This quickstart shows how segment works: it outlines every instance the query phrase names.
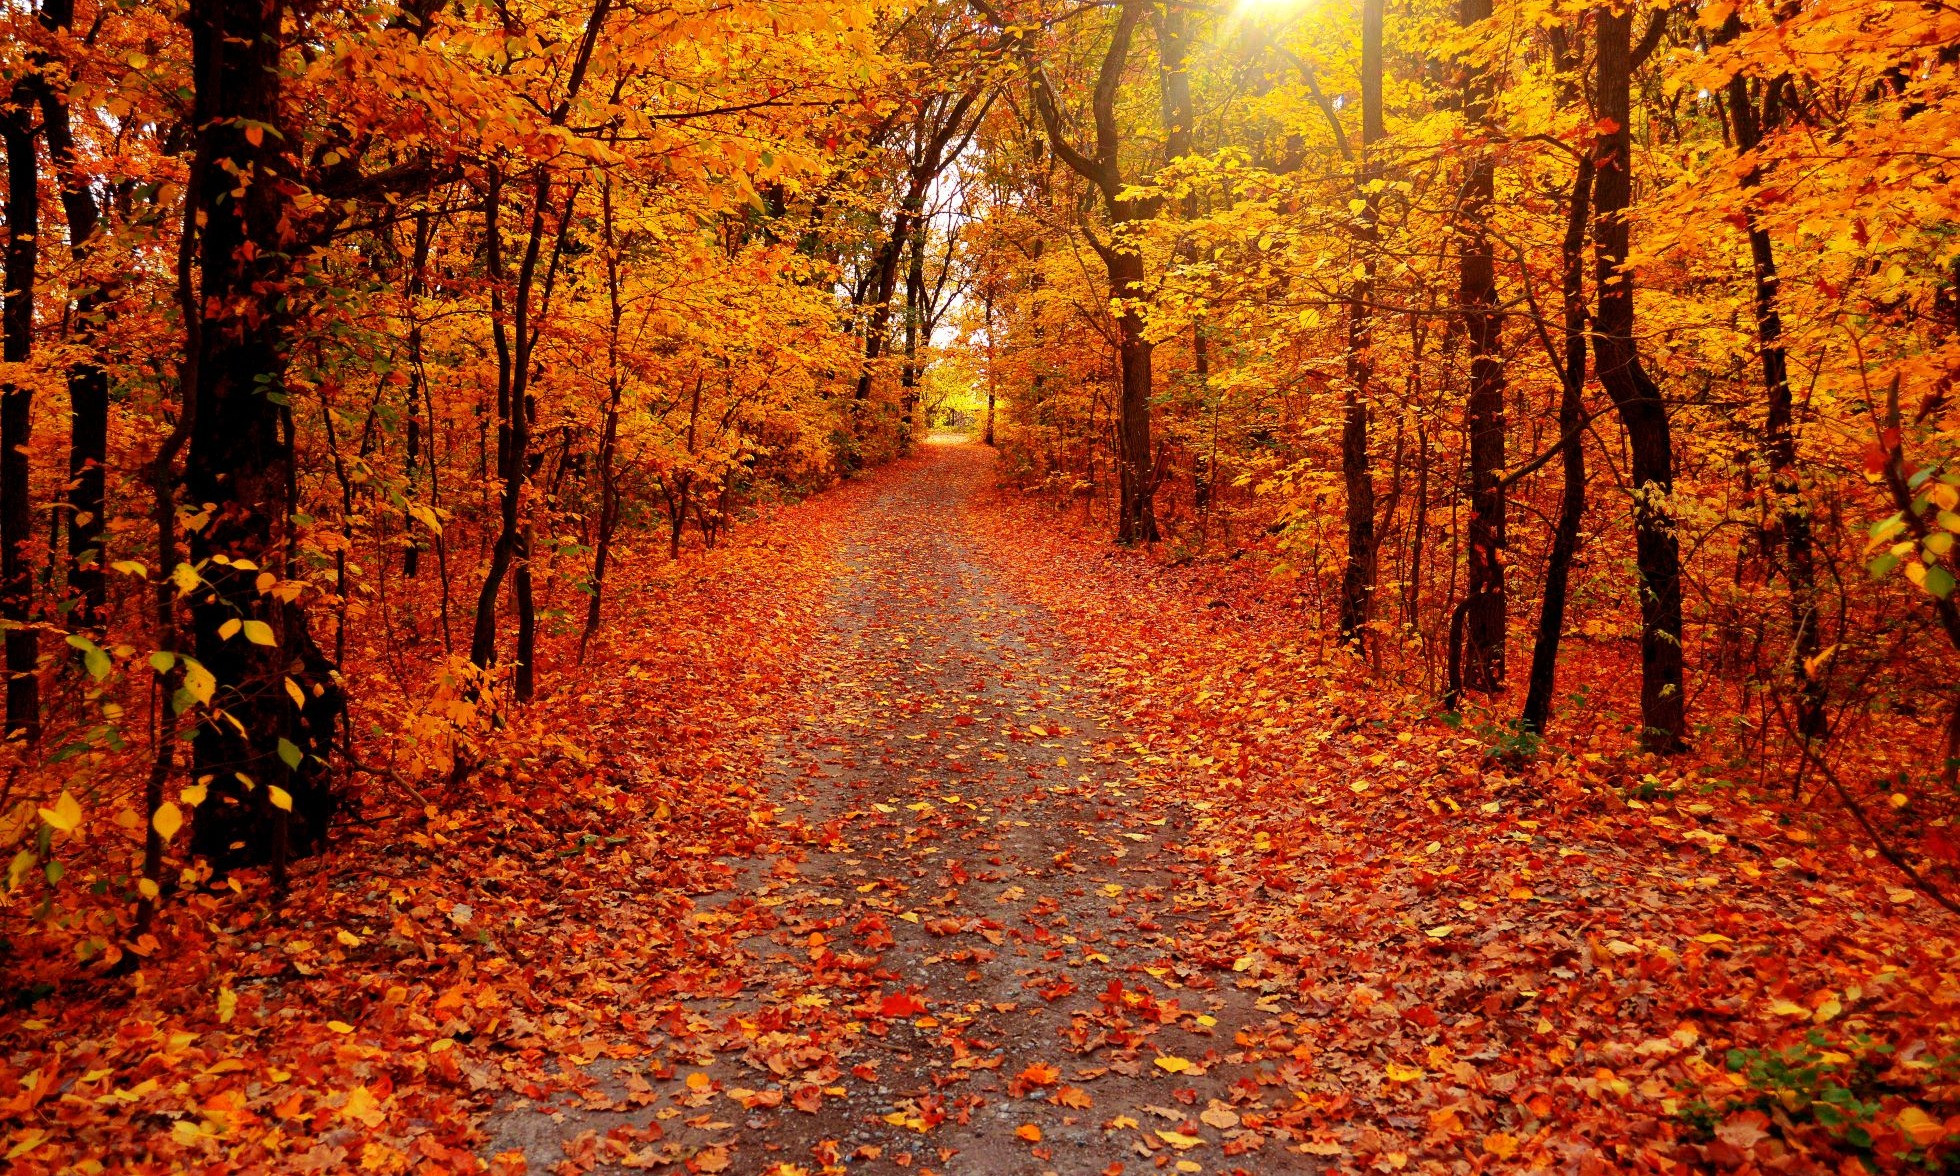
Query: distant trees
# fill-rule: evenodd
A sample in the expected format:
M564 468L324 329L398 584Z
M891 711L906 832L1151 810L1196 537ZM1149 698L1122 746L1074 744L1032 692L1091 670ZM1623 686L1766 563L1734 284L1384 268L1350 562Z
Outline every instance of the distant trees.
M1912 510L1944 509L1948 455L1939 437L1960 352L1941 328L1959 302L1937 227L1950 212L1936 164L1884 165L1930 145L1960 69L1931 10L1749 5L1699 15L1670 7L1585 6L1549 29L1479 0L1391 13L1376 5L1223 15L1204 5L976 4L974 10L1017 37L1026 96L995 115L987 167L1004 183L993 205L997 302L985 340L1006 469L1080 496L1124 538L1141 538L1133 477L1146 463L1157 534L1184 558L1265 532L1323 631L1386 669L1406 658L1451 708L1472 705L1536 738L1563 721L1560 690L1595 691L1630 644L1640 712L1619 724L1655 753L1718 738L1758 755L1772 735L1814 740L1868 718L1875 697L1912 709L1909 672L1854 636L1934 623L1952 589L1945 538L1914 539L1909 515L1865 479L1895 437L1878 402L1891 379L1924 392L1896 429L1917 439ZM1512 630L1530 632L1529 671L1518 703L1499 702L1520 655ZM1081 277L1081 254L1117 263L1101 290ZM1689 703L1727 691L1727 717L1696 720ZM1148 453L1133 449L1140 398L1152 433ZM1882 586L1897 571L1917 592L1900 600ZM1442 45L1429 38L1445 19L1459 31ZM1147 348L1152 380L1146 397L1137 376ZM1048 152L1066 169L1026 166Z

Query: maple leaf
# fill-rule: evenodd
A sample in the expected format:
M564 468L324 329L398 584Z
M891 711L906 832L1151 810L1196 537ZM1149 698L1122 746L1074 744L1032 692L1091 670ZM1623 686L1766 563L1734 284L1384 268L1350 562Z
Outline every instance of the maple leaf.
M1769 1119L1759 1111L1744 1111L1731 1116L1715 1128L1715 1136L1724 1142L1746 1151L1752 1148L1757 1143L1768 1137Z
M924 1013L927 1009L926 1003L918 997L904 993L887 995L879 1004L879 1015L888 1018L902 1018Z
M1017 1081L1028 1087L1043 1087L1052 1085L1059 1081L1062 1072L1057 1067L1044 1063L1032 1063L1017 1075Z

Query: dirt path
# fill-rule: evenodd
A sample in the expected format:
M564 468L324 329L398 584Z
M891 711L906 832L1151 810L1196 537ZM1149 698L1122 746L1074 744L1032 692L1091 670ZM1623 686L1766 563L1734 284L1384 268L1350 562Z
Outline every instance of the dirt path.
M523 1152L533 1172L571 1158L572 1168L771 1172L780 1164L857 1172L1084 1173L1118 1170L1309 1172L1320 1162L1261 1142L1260 1115L1296 1097L1233 1043L1248 1024L1269 1044L1277 1010L1188 961L1218 914L1188 903L1178 856L1179 809L1143 809L1114 732L1045 615L996 572L959 517L990 488L990 452L940 443L863 499L843 530L825 629L804 659L799 713L774 716L762 735L775 826L794 833L753 857L725 859L733 874L724 889L694 896L695 929L723 944L724 998L687 1000L651 1037L653 1066L594 1064L585 1109L514 1105L491 1124L491 1154Z

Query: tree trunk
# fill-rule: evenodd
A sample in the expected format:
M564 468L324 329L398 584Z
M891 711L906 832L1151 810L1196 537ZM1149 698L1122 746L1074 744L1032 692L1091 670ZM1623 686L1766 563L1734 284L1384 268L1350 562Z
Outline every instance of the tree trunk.
M1107 262L1114 294L1127 307L1118 318L1121 389L1118 410L1118 470L1119 498L1118 541L1122 543L1153 543L1160 539L1154 509L1154 485L1150 406L1153 384L1152 360L1154 347L1145 335L1145 322L1139 305L1145 296L1143 257L1121 243L1111 246Z
M923 305L925 281L924 262L927 226L922 223L911 238L906 276L906 314L903 364L901 369L902 409L900 444L901 449L911 444L918 393L919 367L917 361L924 310Z
M1584 299L1584 245L1594 173L1591 157L1579 159L1569 201L1567 225L1561 251L1564 355L1558 416L1563 474L1561 504L1548 560L1526 696L1519 721L1526 729L1542 735L1548 725L1568 596L1570 572L1577 549L1586 500L1584 451L1582 442L1583 394L1586 372L1586 311Z
M1034 61L1024 31L1011 32L1034 72L1034 98L1051 148L1075 172L1095 185L1101 195L1116 238L1105 245L1084 225L1085 234L1106 267L1112 299L1121 303L1117 311L1120 388L1115 437L1119 493L1117 539L1121 543L1156 542L1159 536L1154 509L1155 481L1151 440L1152 346L1145 335L1143 309L1147 295L1143 256L1122 237L1124 225L1153 218L1160 204L1157 198L1138 200L1127 197L1120 167L1120 139L1116 100L1137 26L1149 6L1141 0L1124 0L1098 73L1091 109L1095 132L1094 154L1087 154L1068 143L1052 89Z
M295 489L292 432L283 389L289 319L283 300L291 274L292 190L281 106L280 55L283 0L193 0L190 6L198 176L237 175L241 184L203 182L192 195L187 214L202 226L197 305L209 308L194 334L192 418L184 484L189 502L212 505L205 521L191 532L190 559L206 578L190 605L194 656L216 681L193 750L193 776L209 783L207 799L197 808L190 845L219 868L269 862L281 877L287 856L321 849L335 804L325 761L342 704L334 667L311 639L303 607L277 589L285 581Z
M73 603L72 626L81 630L99 630L106 621L105 498L109 397L107 370L86 356L71 363L67 378L71 419L67 500L67 584ZM80 173L65 96L44 82L39 86L43 128L59 185L70 251L83 285L72 306L73 341L87 356L109 299L108 290L88 283L86 262L99 226L101 214L87 175ZM66 30L73 22L73 0L54 0L43 7L41 21L49 30Z
M1504 402L1505 374L1501 350L1501 324L1488 222L1494 191L1495 165L1487 148L1478 148L1468 168L1460 220L1459 297L1470 353L1470 384L1467 405L1469 512L1466 529L1467 601L1464 630L1464 686L1473 691L1498 692L1506 679L1507 603L1505 579L1506 491L1502 479L1506 446ZM1486 116L1492 86L1487 71L1478 66L1471 70L1464 86L1464 119L1474 135ZM1460 23L1467 27L1490 18L1493 0L1461 0Z
M1342 469L1345 492L1346 556L1337 621L1341 641L1358 647L1364 644L1375 582L1375 494L1368 454L1369 397L1373 378L1371 297L1374 272L1374 249L1378 236L1379 197L1370 186L1378 171L1373 149L1384 133L1382 70L1385 0L1362 0L1361 90L1362 94L1361 166L1359 176L1364 204L1356 234L1363 270L1349 297L1349 332L1342 417Z
M1745 198L1742 214L1752 257L1754 306L1767 409L1762 446L1773 501L1764 552L1788 585L1798 733L1807 740L1827 735L1824 683L1814 666L1819 645L1821 621L1810 518L1797 475L1793 401L1779 305L1779 276L1772 240L1747 199L1760 182L1760 169L1753 165L1740 181ZM1738 74L1727 83L1727 99L1738 148L1743 154L1756 151L1775 116L1776 78L1766 85L1763 111L1758 114L1745 76ZM1725 41L1741 33L1741 22L1732 12L1722 32Z
M514 673L518 700L529 701L534 685L533 648L535 625L529 570L531 547L524 509L525 489L533 469L528 448L536 409L529 392L535 341L533 293L546 230L553 180L549 165L541 163L534 167L526 244L511 294L511 313L508 325L503 314L501 252L497 233L499 190L497 169L491 168L486 203L486 262L491 282L493 338L498 356L500 429L498 471L501 481L499 529L476 607L472 638L471 663L486 671L496 662L498 594L515 561L523 561L513 592L520 620ZM581 88L600 33L610 10L612 0L594 0L563 94L548 116L551 126L563 126ZM572 209L569 201L558 231L560 250Z
M859 412L863 412L869 399L875 375L875 363L883 354L889 329L890 304L896 290L898 269L915 214L910 194L895 215L892 231L876 258L870 296L872 300L870 315L866 325L865 362L860 371L854 396Z
M32 527L29 445L32 421L32 390L24 384L0 383L0 616L6 624L4 644L7 678L5 736L39 741L38 632L33 627L34 595L28 550ZM7 186L4 298L0 303L0 359L12 364L26 364L32 352L34 297L38 266L39 207L37 137L32 125L34 78L15 83L10 109L0 113L0 137L6 152Z
M990 289L983 293L984 320L987 340L987 390L986 413L982 443L991 448L995 445L995 422L996 388L994 324L994 306L992 293Z
M619 352L624 310L621 298L621 272L613 205L611 180L601 181L601 222L608 309L607 362L608 395L596 462L599 497L598 524L587 614L579 645L579 661L583 663L587 646L600 627L605 580L619 512L619 496L614 472L618 425L625 381Z
M1636 343L1632 275L1625 269L1630 235L1627 212L1631 200L1630 101L1632 62L1630 11L1602 10L1595 14L1597 91L1603 133L1597 138L1594 209L1597 297L1594 337L1597 373L1628 433L1635 500L1636 565L1642 618L1641 745L1651 752L1674 752L1684 747L1685 716L1680 555L1668 501L1673 489L1671 432L1661 391L1642 365Z
M418 465L424 443L419 398L424 395L424 341L418 301L426 292L427 263L432 241L432 230L429 212L423 210L416 213L411 265L405 300L410 321L406 340L410 374L407 402L405 482L410 493L417 491ZM411 523L408 529L409 540L404 549L402 571L405 579L418 577L422 544ZM434 418L432 414L428 421L429 466L431 478L435 477Z

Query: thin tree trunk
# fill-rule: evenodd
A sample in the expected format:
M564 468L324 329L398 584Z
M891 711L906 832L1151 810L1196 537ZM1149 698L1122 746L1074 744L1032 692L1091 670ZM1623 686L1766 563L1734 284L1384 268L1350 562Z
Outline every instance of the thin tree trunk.
M1464 685L1473 691L1498 692L1506 679L1507 607L1504 555L1506 544L1506 491L1501 479L1505 458L1505 374L1501 352L1501 325L1488 220L1494 195L1495 166L1488 148L1477 148L1468 168L1460 218L1459 296L1470 353L1470 382L1466 415L1469 451L1469 515L1466 528L1467 602L1464 630ZM1471 69L1464 85L1464 120L1475 134L1486 116L1492 89L1489 73L1480 66ZM1493 0L1461 0L1459 22L1467 28L1490 18Z
M1814 666L1820 642L1821 619L1810 518L1797 475L1793 401L1779 305L1780 280L1771 236L1759 221L1749 196L1761 181L1760 168L1752 165L1740 181L1745 200L1741 211L1752 257L1754 305L1767 412L1761 444L1773 498L1770 533L1764 536L1765 553L1786 580L1792 640L1792 669L1796 684L1797 731L1805 739L1821 738L1828 732L1823 679ZM1738 148L1744 154L1756 151L1775 116L1775 98L1780 79L1767 82L1761 115L1752 101L1746 77L1738 73L1728 82L1727 99ZM1741 22L1732 12L1722 32L1725 41L1741 33Z
M1378 170L1373 148L1384 135L1382 63L1385 0L1362 0L1361 90L1362 94L1361 166L1359 176L1364 204L1355 233L1364 271L1350 293L1346 375L1342 414L1342 470L1345 493L1346 556L1337 624L1342 642L1362 647L1370 615L1375 579L1375 492L1368 455L1369 399L1373 377L1371 298L1375 264L1374 251L1379 235L1379 198L1370 186Z
M1153 456L1151 442L1150 401L1153 389L1153 344L1148 340L1141 305L1146 295L1143 257L1131 247L1120 243L1110 246L1107 263L1115 294L1126 308L1119 318L1119 359L1121 371L1121 394L1118 409L1118 478L1119 500L1118 541L1124 543L1154 543L1160 538L1154 508Z
M918 231L912 235L906 277L906 314L903 364L901 369L902 407L900 445L902 449L911 443L918 395L919 366L917 361L924 310L923 305L925 281L924 264L927 225L922 223Z
M1626 268L1629 243L1627 212L1631 201L1631 10L1596 12L1597 97L1603 133L1597 139L1594 213L1597 296L1594 343L1598 376L1627 430L1635 503L1636 564L1642 617L1641 745L1651 752L1675 752L1684 746L1685 721L1681 563L1668 500L1673 491L1673 457L1670 427L1661 390L1642 366L1636 343L1632 275Z
M987 388L986 415L982 443L991 448L995 445L995 423L996 389L994 323L994 307L992 291L988 289L983 295L984 320L987 338Z
M597 479L599 490L599 513L586 622L580 638L579 661L583 663L587 646L600 627L605 583L613 535L618 519L619 499L614 470L618 425L625 381L620 362L619 346L624 310L621 298L621 277L610 179L605 179L601 187L601 221L608 303L607 370L608 395L597 458Z
M405 480L410 493L415 492L421 451L424 444L421 410L418 400L423 394L424 364L423 332L417 302L426 292L427 263L432 241L431 219L426 209L415 213L415 232L406 301L409 320L407 347L410 371L407 407ZM418 576L422 544L410 523L408 530L409 541L403 550L403 578L413 579ZM429 418L429 468L433 480L436 463L433 448L434 418Z
M532 351L538 334L532 327L534 287L544 239L553 183L549 164L541 163L534 168L527 240L511 296L512 310L508 326L502 313L501 262L496 230L498 195L497 173L492 169L486 208L486 252L491 274L493 336L498 355L500 428L499 469L501 480L499 531L491 553L491 564L479 593L473 627L471 661L486 670L496 661L497 600L503 581L516 560L523 564L514 586L519 619L515 680L517 699L528 702L534 688L533 646L536 623L529 576L530 541L524 521L524 490L533 469L528 449L535 408L529 395ZM563 126L582 87L599 35L611 8L611 0L595 0L562 97L548 117L552 126Z
M1118 541L1155 543L1159 537L1153 498L1155 488L1150 412L1153 346L1146 335L1143 309L1148 298L1143 257L1122 235L1125 224L1153 219L1160 205L1159 199L1130 199L1121 173L1117 96L1137 26L1150 6L1142 0L1123 0L1099 73L1091 105L1095 136L1094 154L1085 154L1068 142L1052 88L1033 59L1024 31L1011 32L1034 72L1034 98L1051 147L1070 169L1097 186L1116 237L1106 245L1084 224L1083 231L1106 267L1111 295L1123 307L1117 317L1120 397L1116 412L1115 450L1118 479ZM978 4L1004 32L1009 28L990 5Z
M88 356L110 295L106 287L90 284L86 263L100 224L100 209L77 157L66 98L45 82L39 86L43 126L50 157L57 174L71 255L83 285L72 306L72 340L85 356L72 362L66 379L70 402L70 428L67 539L67 585L74 603L71 624L80 630L99 630L106 621L105 496L109 399L108 372ZM67 30L73 19L73 0L52 0L42 9L41 22L52 31Z
M1526 697L1519 720L1522 727L1542 735L1549 723L1572 564L1578 548L1580 529L1586 505L1585 468L1582 432L1587 330L1584 285L1584 245L1594 174L1592 158L1579 159L1569 199L1567 225L1561 251L1564 355L1558 413L1562 466L1561 506L1548 556Z

